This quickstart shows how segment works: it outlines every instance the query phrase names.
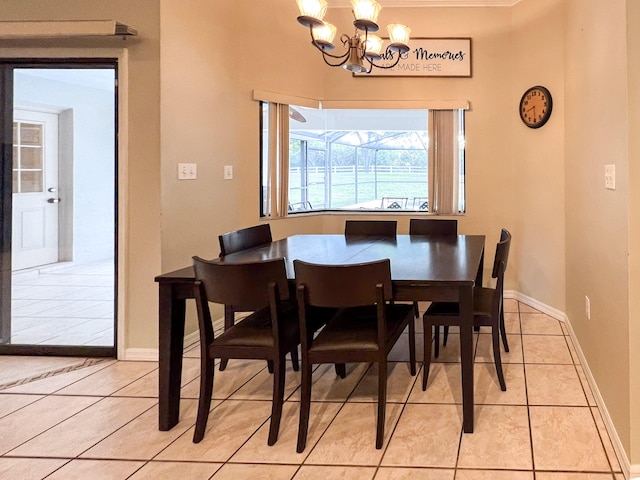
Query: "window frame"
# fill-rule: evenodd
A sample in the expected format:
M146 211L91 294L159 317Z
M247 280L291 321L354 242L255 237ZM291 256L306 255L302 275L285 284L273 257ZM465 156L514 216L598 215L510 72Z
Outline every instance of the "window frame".
M427 190L426 194L415 198L434 197L429 192L433 187L437 172L434 168L434 151L438 148L432 140L432 112L436 110L446 110L453 111L453 116L458 118L454 125L458 133L453 136L458 139L450 143L459 144L453 150L457 156L455 174L458 180L455 188L457 199L454 206L447 212L434 211L434 203L429 202L429 210L415 208L415 199L407 197L405 208L396 209L382 208L383 199L376 194L376 200L381 202L381 208L339 208L326 207L326 196L324 205L319 208L311 206L308 195L302 195L292 204L289 200L290 186L288 176L291 172L289 157L291 146L289 122L290 108L299 109L307 105L283 104L267 100L259 99L260 122L260 218L278 218L290 216L329 213L368 214L398 214L402 213L436 215L440 214L453 215L464 215L466 211L466 147L465 112L469 105L447 105L447 107L455 106L459 108L435 109L415 108L411 110L427 110L428 143ZM270 176L270 181L279 183L277 188L283 189L283 182L286 182L286 200L287 208L281 208L277 215L268 205L269 197L264 191L270 189L265 183L268 169L273 169L274 165L280 168L277 182ZM388 101L376 110L397 110ZM276 119L277 136L272 133L271 122ZM278 145L274 150L273 137L278 138ZM279 116L274 116L270 113L277 107ZM301 189L310 187L308 181L304 187L301 183ZM265 126L265 116L270 122ZM282 172L285 162L287 172ZM354 169L358 169L357 158ZM357 189L357 178L353 185ZM330 110L340 110L340 108L333 108ZM265 137L270 140L265 143ZM285 107L287 114L283 114Z

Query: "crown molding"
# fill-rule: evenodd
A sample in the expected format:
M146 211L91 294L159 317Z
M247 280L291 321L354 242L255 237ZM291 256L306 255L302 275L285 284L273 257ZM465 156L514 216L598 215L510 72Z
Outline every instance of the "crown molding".
M522 0L382 0L383 6L390 7L510 7L520 2ZM334 0L330 2L329 7L342 8L351 6L350 0Z

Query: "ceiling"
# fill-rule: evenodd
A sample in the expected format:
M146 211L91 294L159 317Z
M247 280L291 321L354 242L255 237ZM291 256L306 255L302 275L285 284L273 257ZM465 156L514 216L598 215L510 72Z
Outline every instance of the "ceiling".
M488 6L497 7L504 7L513 6L521 0L379 0L383 6L408 7L484 7ZM350 7L350 0L333 0L329 2L329 7Z

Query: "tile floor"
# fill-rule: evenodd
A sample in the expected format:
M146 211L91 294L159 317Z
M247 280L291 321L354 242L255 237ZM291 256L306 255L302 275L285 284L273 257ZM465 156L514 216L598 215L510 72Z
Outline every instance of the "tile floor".
M80 265L69 263L59 263L12 273L12 328L11 343L33 345L73 345L114 346L114 275L113 260Z
M263 362L231 360L226 371L217 373L207 435L199 445L191 442L197 402L199 365L197 345L185 350L180 423L169 432L157 431L157 362L103 361L93 364L77 358L73 362L50 359L55 374L46 376L46 359L0 358L0 479L78 479L259 479L492 480L623 480L621 469L569 337L561 323L511 299L506 304L510 352L503 356L508 391L499 391L487 332L476 335L475 399L475 433L461 433L461 394L457 335L453 331L437 362L433 364L427 391L420 390L421 370L415 378L408 373L406 335L391 353L385 440L382 450L374 449L376 384L374 366L349 364L347 379L337 379L331 365L315 369L309 438L304 453L296 454L299 373L288 370L285 404L278 443L272 447L266 446L270 410L271 380ZM28 381L16 382L16 368ZM416 343L422 350L422 329Z

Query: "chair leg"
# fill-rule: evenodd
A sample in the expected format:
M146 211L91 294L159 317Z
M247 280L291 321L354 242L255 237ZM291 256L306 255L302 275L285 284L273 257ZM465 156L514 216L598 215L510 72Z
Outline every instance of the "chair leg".
M346 364L342 363L338 364L337 362L335 365L335 369L336 375L338 375L343 380L346 376Z
M376 449L381 449L384 442L384 428L385 424L386 402L387 372L387 364L386 359L384 361L380 361L378 367L378 408L377 421L376 444Z
M273 360L268 360L267 363L267 367L270 374L273 374L274 372L274 364Z
M414 314L415 318L419 318L419 305L417 301L416 300L413 304L414 308Z
M293 349L292 349L290 353L291 354L292 366L294 371L299 371L299 362L298 351L297 347Z
M494 325L492 328L493 352L494 356L494 361L497 374L500 386L502 391L506 391L506 386L504 378L501 359L500 346L500 336L498 330L498 325Z
M412 318L409 323L409 345L410 367L410 372L412 376L416 376L416 363L415 340L415 322Z
M268 444L270 446L276 443L278 436L281 417L282 413L285 382L286 363L285 356L279 354L274 363L273 393L272 400L272 408Z
M220 360L219 369L220 371L224 371L226 368L228 363L228 359L222 359Z
M224 327L225 331L230 328L234 326L235 320L235 316L234 312L233 307L229 305L224 305ZM219 370L223 372L226 368L228 363L228 359L220 359Z
M433 343L434 341L434 357L437 358L439 357L440 331L440 326L438 325L433 325L434 338Z
M311 386L312 374L311 363L303 361L302 363L301 386L301 400L299 421L297 447L296 449L297 453L303 452L306 446L310 409Z
M444 333L443 334L443 346L446 346L447 344L448 337L449 331L449 326L447 325L446 324L443 328Z
M193 440L194 443L199 443L204 436L208 419L211 401L213 387L215 367L214 359L205 359L201 361L202 365L200 379L200 389L197 416Z
M431 361L432 347L432 340L430 336L426 332L431 332L431 325L427 321L425 317L423 317L423 336L423 369L422 390L425 391L427 385L430 366Z
M505 351L505 352L509 352L509 348L507 340L506 332L505 327L504 313L503 306L501 306L500 315L500 320L499 324L500 328L500 332Z

